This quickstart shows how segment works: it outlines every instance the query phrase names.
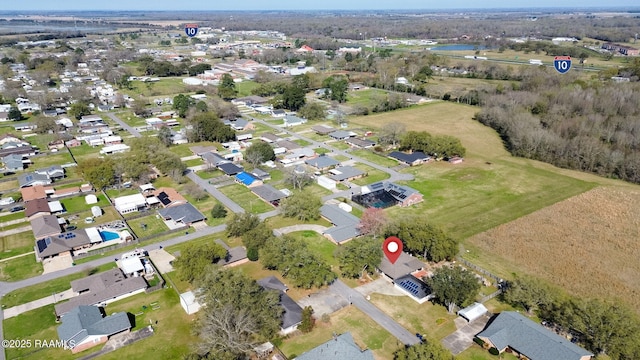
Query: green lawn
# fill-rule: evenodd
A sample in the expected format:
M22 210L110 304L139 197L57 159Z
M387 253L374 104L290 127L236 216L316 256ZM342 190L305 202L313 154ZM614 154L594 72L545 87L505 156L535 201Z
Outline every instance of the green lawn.
M17 189L19 186L19 184L16 177L16 179L12 180L0 182L0 191L4 191ZM2 198L8 197L8 194L3 194ZM18 198L14 197L14 200L18 200Z
M83 142L81 146L77 146L69 149L74 156L78 161L93 157L97 157L100 155L100 151L101 147L92 147L84 142Z
M252 193L249 188L239 184L232 184L219 189L221 192L233 200L244 209L249 212L256 214L267 212L274 209L271 205L266 203L261 199Z
M87 204L83 195L64 199L60 200L67 212L72 214L75 213L90 210L93 206L97 206L104 207L111 206L107 200L104 194L98 193L97 196L98 200L98 204Z
M126 220L132 230L134 231L139 238L144 238L159 234L168 231L169 229L160 218L158 218L155 213L148 216L143 217L132 220Z
M338 246L320 234L313 231L302 231L298 232L289 233L290 236L303 240L308 245L308 249L313 253L320 256L323 259L336 271L338 270L338 260L333 256L334 252Z
M42 274L43 270L43 265L35 260L35 256L28 255L5 261L0 262L0 281L17 281L36 276Z
M372 151L363 149L358 149L360 150L355 150L351 151L351 154L372 162L381 166L388 167L393 167L398 165L398 162L385 156L383 156Z
M402 346L397 340L365 314L353 306L349 306L331 315L329 323L324 323L318 319L315 327L313 331L307 334L294 335L289 338L285 339L280 348L286 356L290 359L300 355L305 352L330 340L334 334L342 334L346 332L350 332L358 346L362 349L371 349L377 359L393 359L393 352Z
M340 150L345 150L350 149L350 145L349 145L342 141L334 141L327 144L328 145Z
M349 160L349 157L347 157L343 155L337 155L332 157L334 158L334 159L341 162L348 160Z
M321 155L326 154L331 152L331 151L325 148L321 147L319 148L315 148L314 150L317 154Z
M26 231L20 233L2 236L0 239L0 259L4 259L29 252L34 251L34 239L32 231ZM27 222L16 224L17 225L24 226L30 224Z
M354 91L349 91L347 98L347 104L351 106L361 106L370 107L381 101L386 100L387 92L383 90L372 88L362 90Z
M238 92L238 97L243 97L247 96L252 95L251 91L259 85L258 83L251 81L244 80L244 81L237 83L236 84L236 88Z
M196 158L198 159L193 159L185 161L184 162L187 167L190 167L202 165L204 164L204 161L200 158Z
M265 222L269 227L273 229L277 229L289 226L296 225L302 223L298 220L293 218L287 218L279 215L277 216L271 217L265 220ZM316 224L328 227L333 226L328 221L322 218L317 219L319 220L312 220L304 223L311 224Z
M12 213L5 210L1 213L0 214L0 223L3 223L19 219L24 219L25 217L24 212L18 212Z
M88 275L106 271L116 267L116 263L109 263L95 268L85 266L81 272L63 277L58 278L39 284L30 286L16 290L2 297L1 301L3 306L7 308L27 303L60 292L71 289L70 282L87 276Z
M402 170L414 174L416 180L403 183L423 193L424 201L408 210L395 207L388 209L393 218L405 216L408 212L421 214L434 223L441 226L450 234L458 238L463 239L555 203L593 188L596 184L580 180L543 169L524 165L513 161L498 160L488 165L484 163L466 163L455 165L444 163L432 163Z
M160 78L160 81L151 83L151 82L132 81L133 89L127 92L148 97L156 97L164 99L166 96L171 98L180 93L187 93L187 86L182 81L182 77L169 77L165 78Z
M303 147L305 147L311 144L311 143L305 140L301 139L296 139L292 141Z
M175 153L181 157L193 156L194 155L189 148L195 146L217 146L219 151L221 147L222 146L218 143L210 142L198 142L196 143L191 143L176 145L170 147L170 150Z
M208 170L205 170L196 172L196 173L200 178L205 179L209 179L217 177L224 175L225 174L221 171L216 169L212 169Z
M363 178L357 179L350 182L358 185L362 185L371 184L380 181L384 180L390 177L388 173L371 167L367 165L358 163L355 167L366 172L368 175Z
M62 152L49 154L45 156L33 157L31 158L34 164L30 166L33 169L37 169L46 167L54 165L58 165L70 163L73 163L73 159L67 150Z

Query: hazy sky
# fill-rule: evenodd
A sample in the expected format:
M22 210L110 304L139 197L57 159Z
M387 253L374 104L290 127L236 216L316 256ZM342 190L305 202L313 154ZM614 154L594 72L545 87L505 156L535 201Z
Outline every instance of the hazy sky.
M0 10L10 11L15 10L183 10L187 11L194 10L282 10L345 9L349 10L356 9L460 9L495 8L568 7L604 7L639 6L637 0L568 0L563 1L553 0L495 0L491 1L483 0L376 0L327 0L319 1L297 0L241 0L231 1L209 0L108 0L104 1L86 0L24 0L20 1L0 0L1 5Z

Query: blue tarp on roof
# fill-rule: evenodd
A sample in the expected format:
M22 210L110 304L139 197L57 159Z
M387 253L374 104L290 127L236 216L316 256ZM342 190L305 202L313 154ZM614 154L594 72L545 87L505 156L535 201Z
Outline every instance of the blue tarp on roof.
M251 185L256 179L251 175L250 174L245 172L240 172L242 173L239 173L235 176L237 180L247 186Z

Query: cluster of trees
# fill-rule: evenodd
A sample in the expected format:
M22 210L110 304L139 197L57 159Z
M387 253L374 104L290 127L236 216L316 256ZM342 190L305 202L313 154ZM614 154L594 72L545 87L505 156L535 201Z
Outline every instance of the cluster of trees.
M432 135L424 131L420 132L416 131L410 131L403 135L400 141L400 149L403 150L419 151L439 157L465 156L466 151L459 139L448 135Z
M636 104L640 102L640 85L636 83L617 84L599 83L587 83L571 76L560 77L546 69L538 69L523 80L519 88L490 96L483 100L483 109L475 116L478 121L495 129L504 140L509 151L514 155L548 162L557 166L585 171L621 179L640 184L640 125L637 120L640 110Z
M258 142L252 144L246 151L244 156L245 160L254 166L254 167L260 164L270 160L275 160L275 154L272 146L265 142Z
M282 201L280 208L281 212L284 217L294 218L301 221L305 221L316 220L320 218L320 207L322 206L322 202L320 198L312 193L307 191L298 191Z
M247 256L250 261L257 261L259 258L259 250L263 248L265 244L274 238L273 232L265 223L260 220L258 216L250 213L236 213L227 221L227 234L231 237L241 237L243 243L247 250Z
M640 333L640 319L637 314L624 305L618 302L570 297L562 291L537 279L525 277L520 277L507 283L507 288L502 297L505 301L517 307L523 307L529 314L536 313L542 319L551 323L577 338L586 348L596 354L605 354L614 360L635 359L640 358L640 338L636 335Z
M191 128L187 133L187 137L190 142L208 141L219 142L226 142L235 140L236 136L235 131L230 127L225 125L214 112L201 112L189 118L188 122Z
M160 77L177 76L181 76L189 71L190 62L180 62L176 65L168 61L157 61L151 56L145 55L138 58L137 60L139 64L138 69L146 75L151 75Z
M397 350L394 354L394 360L453 360L454 358L450 352L437 342L427 341L422 343Z
M192 283L203 275L210 265L219 261L227 256L227 250L220 245L212 241L201 243L188 243L181 252L180 256L173 263L177 275L179 279Z
M260 251L260 258L264 267L268 269L281 271L283 277L287 278L294 286L308 289L314 287L319 287L332 283L337 277L328 264L308 249L306 243L300 239L285 235L283 236L274 238L265 244Z
M209 267L195 283L200 289L200 302L208 304L200 312L194 331L201 341L197 344L197 351L190 358L200 359L204 357L209 359L234 360L247 357L251 353L254 346L258 344L273 338L280 329L282 309L279 304L279 293L275 291L268 291L261 287L257 282L238 270Z
M459 266L450 267L444 266L435 270L432 276L424 279L427 284L432 290L437 302L448 308L448 313L454 313L455 306L464 307L471 304L474 300L480 289L481 285L475 274Z
M230 100L236 98L238 93L235 83L231 75L225 72L222 77L219 84L218 89L218 94L222 99L226 100Z
M350 278L358 278L363 277L365 273L372 274L376 271L376 269L380 264L382 257L382 243L381 239L373 239L370 237L366 236L354 239L348 242L343 246L337 248L334 254L340 265L340 269L342 276Z
M183 173L186 169L186 165L181 161L179 156L169 150L155 137L133 138L130 143L131 149L128 153L117 154L107 158L93 158L82 161L78 163L78 168L84 179L92 183L95 188L102 189L115 184L120 179L129 179L134 181L147 180L147 178L152 171L150 166L154 166L162 173L170 176L176 180L181 181Z
M424 219L412 218L409 217L390 223L384 231L385 237L391 236L395 236L399 238L403 241L404 248L408 252L421 257L427 260L437 262L453 259L458 252L458 241L444 233L441 229L424 221Z

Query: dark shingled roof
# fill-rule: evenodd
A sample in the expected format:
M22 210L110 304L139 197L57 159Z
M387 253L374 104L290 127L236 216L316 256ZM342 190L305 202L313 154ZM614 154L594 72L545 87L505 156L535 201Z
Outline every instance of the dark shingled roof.
M373 353L368 349L363 351L355 343L351 334L348 332L333 338L315 348L296 357L296 360L324 360L328 359L337 360L374 360Z
M300 323L302 320L302 308L290 297L284 292L288 289L280 280L273 276L268 277L257 281L264 289L279 291L280 295L280 301L279 305L283 308L284 311L282 315L282 323L281 328L285 329Z
M532 360L579 360L585 356L594 356L590 352L572 343L567 339L556 334L547 329L517 312L509 311L505 311L496 316L484 330L476 336L481 337L488 338L498 350L502 351L507 347L511 347Z
M201 212L190 203L181 204L158 210L158 212L163 218L167 219L171 219L176 222L180 222L186 225L196 222L205 220L206 218Z

